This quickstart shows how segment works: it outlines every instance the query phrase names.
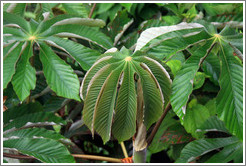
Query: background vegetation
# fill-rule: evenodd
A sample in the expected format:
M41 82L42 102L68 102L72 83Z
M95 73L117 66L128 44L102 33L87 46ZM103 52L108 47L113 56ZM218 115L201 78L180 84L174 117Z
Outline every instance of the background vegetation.
M4 111L3 115L4 135L4 162L64 162L132 162L127 160L118 160L126 157L123 152L125 148L130 157L133 153L132 139L124 141L125 147L120 145L113 136L106 144L96 132L93 139L90 131L82 119L84 104L79 95L79 88L84 76L99 56L112 47L124 51L123 46L131 51L135 50L137 42L142 32L152 27L171 26L183 22L192 23L196 22L204 26L208 35L220 34L224 39L214 36L221 45L213 45L211 53L202 61L202 65L194 64L191 57L196 52L199 44L191 43L190 47L178 48L182 42L182 32L176 32L179 36L165 44L164 50L168 50L163 57L161 48L147 52L165 64L173 81L172 90L179 89L184 90L184 93L171 95L171 108L150 143L147 150L146 162L156 163L183 162L196 162L200 163L209 162L228 162L241 163L243 159L243 141L242 96L243 88L242 84L243 24L243 5L238 3L181 3L177 4L171 3L102 3L98 4L72 3L26 3L10 4L3 5L4 32L3 65L3 87ZM87 155L105 156L111 158L94 159ZM155 124L148 129L147 136L151 135ZM190 41L195 40L206 38L206 35L200 35ZM193 87L186 86L193 79ZM220 89L228 88L219 94ZM194 71L193 75L186 71ZM223 111L226 107L230 111ZM183 76L185 79L177 79ZM182 112L185 107L186 113ZM19 160L8 160L14 158Z

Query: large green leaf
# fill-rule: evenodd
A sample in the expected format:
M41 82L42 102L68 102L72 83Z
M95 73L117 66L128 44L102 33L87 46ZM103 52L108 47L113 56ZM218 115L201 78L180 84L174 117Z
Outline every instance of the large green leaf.
M7 148L15 149L20 152L27 155L32 156L43 162L50 163L74 163L75 161L73 157L72 157L67 149L63 144L56 141L52 139L44 138L22 138L20 139L12 139L4 141L3 144L4 147Z
M18 63L16 68L16 72L13 77L12 82L13 87L17 95L21 101L25 100L30 94L30 90L35 88L36 80L36 72L34 68L31 65L29 61L29 59L33 54L33 50L32 43L28 43L28 45L22 54L20 59Z
M24 18L17 15L5 12L3 12L3 17L4 21L5 21L10 24L15 24L17 25L26 33L30 32L30 25Z
M77 3L62 3L62 6L68 14L79 16L81 16L85 18L88 18L89 13L90 9L87 8L90 6L86 6L89 4Z
M191 133L193 137L198 138L202 137L202 134L197 132L196 130L208 119L210 115L208 110L205 106L195 103L191 103L195 100L192 100L189 104L187 110L186 109L186 114L184 115L184 119L183 124L187 132Z
M24 16L25 11L27 3L10 3L10 4L6 10L7 12L12 13L13 13L20 16ZM5 5L7 5L6 3Z
M123 72L123 81L118 94L115 111L116 114L114 118L114 123L112 129L113 134L116 139L120 142L121 142L128 139L132 137L136 131L136 118L137 102L135 86L134 75L134 71L133 67L129 63L131 62L128 62Z
M59 25L73 24L77 24L87 26L101 27L105 26L105 22L103 20L97 19L83 18L70 15L64 14L63 15L59 15L51 19L44 21L41 22L37 29L36 33L42 33L48 30L49 31L51 27L53 27Z
M66 122L60 117L55 116L53 113L49 112L37 112L35 113L31 113L18 117L14 119L9 123L4 126L4 131L6 131L13 128L22 128L20 127L26 128L38 126L56 125L57 124L66 124Z
M46 80L51 89L55 91L57 95L68 98L74 99L80 101L79 94L79 81L77 76L74 72L73 74L73 69L62 60L44 43L41 42L39 43L40 47L40 59L43 65L43 69Z
M53 35L59 36L62 37L69 37L80 38L96 44L105 49L109 49L113 47L112 40L111 42L110 38L103 33L98 30L98 28L88 27L89 26L73 25L58 25L51 28L45 32L40 35L42 37L47 37Z
M190 162L196 159L196 157L198 157L204 154L209 152L234 143L238 142L238 139L235 137L229 137L225 138L218 138L202 139L196 140L186 145L182 151L180 157L174 162L179 163L185 163Z
M100 134L102 138L104 143L105 143L110 139L111 133L111 128L113 120L113 114L115 103L117 88L119 80L121 76L122 70L122 65L116 69L111 72L105 81L101 89L96 102L95 108L95 112L93 118L94 127L96 132Z
M3 112L3 117L4 115L3 122L5 124L6 124L10 122L10 120L12 120L18 117L31 113L39 112L43 111L42 105L38 102L32 103L31 102L27 104L22 104L19 106L13 107L8 109L8 111Z
M243 143L241 142L238 142L231 144L224 147L223 150L222 150L214 155L205 162L207 163L227 163L233 160L233 163L243 163Z
M221 74L220 76L219 83L221 88L216 100L217 104L217 112L220 119L225 122L226 127L228 128L231 133L236 135L239 139L243 140L243 71L242 64L241 64L237 61L233 55L233 51L230 47L228 43L222 42L221 45L220 59L222 60Z
M84 70L88 70L96 60L100 54L100 53L95 50L93 50L80 44L73 42L73 41L60 38L56 37L49 37L46 39L47 43L64 51L73 57L81 66Z
M196 43L205 39L207 39L211 36L204 31L204 27L202 25L195 23L186 24L188 23L182 23L180 24L171 26L167 26L150 28L144 31L140 36L140 37L137 42L136 50L141 50L160 59L162 59L169 56L174 54Z
M141 81L141 85L143 90L144 104L144 123L147 129L155 122L161 117L163 110L164 104L164 100L163 95L161 91L159 83L157 81L148 67L143 63L133 62L136 71L139 76Z
M3 61L3 89L5 89L6 88L8 83L11 81L12 77L15 72L15 66L18 60L22 50L24 49L26 45L22 42L17 42L12 46L8 52L7 51L5 56L4 54Z
M218 131L222 132L229 133L225 126L224 122L218 119L218 117L214 115L214 116L209 117L200 127L198 127L197 131L207 131L205 132L212 131Z
M202 65L202 70L203 68L204 73L210 76L209 79L216 85L218 85L218 83L220 72L220 61L217 55L216 55L212 53L204 60L204 61Z
M230 44L231 47L235 47L239 50L240 50L241 53L243 53L243 35L242 33L238 33L233 29L228 26L226 26L220 33L221 37L221 41L222 40Z
M172 87L171 104L174 111L179 117L181 121L182 124L183 120L183 116L185 115L186 109L186 104L188 101L189 97L192 92L193 88L193 81L198 70L199 69L201 60L207 55L207 52L211 47L213 41L211 40L207 41L205 45L199 47L187 61L185 62L173 81Z

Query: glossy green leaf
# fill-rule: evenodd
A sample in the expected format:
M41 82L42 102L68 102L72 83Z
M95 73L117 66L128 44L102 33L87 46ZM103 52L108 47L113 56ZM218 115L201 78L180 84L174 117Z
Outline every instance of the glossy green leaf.
M24 18L17 15L5 12L3 12L3 17L4 21L5 21L10 24L14 24L18 25L22 30L23 28L23 31L27 33L30 32L30 25Z
M14 119L4 127L4 131L6 131L10 129L20 128L22 127L26 128L38 126L46 126L60 124L66 124L66 122L60 117L55 116L53 113L49 112L38 112L34 113L31 113L18 117Z
M88 70L96 60L100 54L100 53L95 50L93 50L80 44L73 42L73 41L60 38L56 37L50 37L46 39L47 43L64 51L73 57L81 66L84 70Z
M194 104L193 106L189 106L191 105L189 102L189 105L184 116L184 118L183 123L184 127L188 133L191 133L193 137L197 138L201 138L203 135L201 133L197 133L197 131L196 131L210 116L208 109L204 106L199 104Z
M29 128L25 129L17 130L6 134L5 133L3 137L6 139L14 139L19 138L17 139L28 138L47 138L55 140L62 142L70 142L69 139L68 139L56 132L55 131L49 130L42 128Z
M237 61L233 55L233 51L228 44L222 42L221 45L220 59L222 60L222 64L221 73L219 81L220 87L221 88L217 97L217 112L220 119L225 122L226 126L232 134L235 134L238 138L242 140L243 138L243 68L241 64Z
M22 42L17 42L12 46L8 52L7 51L3 58L3 89L5 89L10 81L11 81L13 74L14 76L15 70L15 66L18 60L21 53L22 52L26 45Z
M61 25L53 26L52 28L45 32L40 35L42 37L46 37L54 35L61 37L71 37L83 39L93 43L105 49L109 49L113 47L112 40L111 42L110 38L103 33L98 30L98 28L94 28L86 26L76 25L71 25L67 24L69 25Z
M174 111L179 117L182 124L183 118L184 114L185 116L186 110L186 104L193 89L193 84L195 76L200 66L200 62L207 54L207 50L209 50L212 44L211 40L204 45L199 47L187 61L185 62L173 81L172 87L171 102L172 107Z
M62 6L68 14L79 16L81 16L85 18L89 18L88 17L90 10L90 8L89 10L87 4L79 3L62 3Z
M13 77L12 82L13 87L17 95L21 101L24 101L30 94L30 90L34 89L36 84L36 72L34 68L31 65L29 61L29 58L33 56L33 50L32 43L28 43L28 45L24 51L23 52L19 61L18 62L16 69L16 72Z
M204 60L204 61L202 65L202 68L205 74L211 77L208 78L216 85L218 85L218 83L220 72L220 61L217 55L216 55L212 53Z
M174 162L179 163L187 163L192 161L196 159L196 157L197 157L209 152L225 146L238 142L238 139L235 137L228 137L226 138L214 138L202 139L196 140L186 145L182 151L180 157Z
M73 157L72 157L67 149L63 144L51 139L45 138L34 138L36 139L30 138L24 138L20 139L13 139L7 140L3 142L3 146L6 148L11 148L15 149L21 153L31 156L32 156L43 162L48 163L74 163L75 161Z
M79 94L79 81L77 76L74 72L73 74L73 69L62 60L44 43L39 42L40 48L40 59L43 65L44 76L46 77L46 80L50 88L55 91L58 96L60 96L73 99L80 101Z
M224 122L220 120L219 119L218 117L214 115L214 116L209 117L200 127L198 127L197 131L207 131L205 132L212 131L218 131L222 132L229 133L228 130L229 129L226 129Z
M204 31L204 27L202 25L195 23L188 24L186 23L181 23L181 24L170 26L166 26L150 28L144 31L140 36L140 37L137 42L136 50L141 50L160 59L162 59L170 55L172 55L196 43L205 39L208 39L210 36Z

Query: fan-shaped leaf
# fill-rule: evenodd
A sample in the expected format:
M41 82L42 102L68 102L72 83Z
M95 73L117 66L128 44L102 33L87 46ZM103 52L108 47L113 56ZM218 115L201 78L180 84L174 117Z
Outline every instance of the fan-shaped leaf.
M11 47L3 58L3 89L5 89L6 88L8 83L11 81L12 77L15 72L15 66L18 60L21 53L25 48L26 44L25 44L22 42L17 42Z
M57 95L68 98L74 99L79 101L80 100L79 95L79 81L77 75L73 72L72 68L68 65L56 55L55 54L45 43L40 43L40 59L43 65L43 69L46 80L51 89L55 91Z
M7 140L3 142L3 146L6 148L11 148L15 149L20 152L27 155L32 156L43 162L50 163L74 163L75 161L73 157L72 157L67 149L63 144L51 139L45 138L38 138L34 139L30 138L23 138L19 139L13 139Z
M36 80L36 72L34 68L31 65L29 61L29 58L33 55L32 44L33 43L29 43L28 45L21 56L16 68L16 72L13 77L12 82L13 87L17 95L21 101L25 100L27 96L31 95L30 94L30 90L35 88Z
M243 140L243 73L243 69L241 64L237 61L233 55L233 51L230 47L228 43L222 42L221 45L221 50L220 57L222 61L221 75L220 76L219 83L221 88L216 100L217 104L217 112L221 120L224 121L226 126L232 134L234 134L239 137L239 139Z
M134 70L132 66L127 62L126 66L123 72L123 81L118 94L115 111L116 115L115 114L114 122L112 127L112 131L115 138L120 142L124 141L132 137L136 131L136 118L137 102L135 86L134 75Z

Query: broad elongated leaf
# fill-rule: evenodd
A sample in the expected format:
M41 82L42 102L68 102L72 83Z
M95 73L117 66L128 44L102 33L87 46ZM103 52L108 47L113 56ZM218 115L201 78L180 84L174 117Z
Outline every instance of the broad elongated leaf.
M123 81L121 86L119 92L116 104L115 113L116 111L115 121L113 125L112 130L114 137L120 142L124 140L126 140L132 137L136 131L136 119L137 101L135 87L134 74L134 70L132 66L128 62L126 65L125 69L123 72Z
M232 159L234 163L243 163L243 143L241 142L238 142L231 144L224 147L223 150L222 150L214 155L205 162L207 163L229 163Z
M19 26L20 26L21 30L22 28L24 32L29 32L30 30L30 24L23 18L17 15L5 12L3 12L3 17L4 21L5 21L10 24L15 24Z
M227 130L223 121L219 120L217 116L213 116L209 117L200 127L198 127L197 131L218 131L228 133L228 130Z
M9 110L8 108L8 111L3 112L4 120L3 118L3 123L6 124L10 122L10 120L12 120L16 118L30 113L34 113L43 111L42 105L38 102L36 102L34 103L22 104L22 105L10 108Z
M36 32L38 33L42 33L54 26L60 25L73 24L78 24L82 25L87 26L103 27L105 24L106 23L102 20L98 19L93 19L77 17L71 15L63 14L64 15L60 15L53 18L40 23L39 27L38 27Z
M163 111L164 104L164 100L163 95L161 91L159 83L158 83L150 70L146 65L142 63L139 65L138 63L134 62L135 69L141 80L141 85L143 90L144 106L144 123L147 129L155 122L159 119Z
M18 117L14 119L4 127L4 131L14 128L19 128L23 127L25 128L39 126L55 125L58 124L66 124L66 122L60 117L55 116L53 113L49 112L37 112L35 113L31 113Z
M46 80L51 89L55 91L57 95L68 98L74 99L79 101L80 100L79 95L79 81L77 75L73 72L72 68L68 65L56 55L55 54L45 43L40 43L40 59L43 65L43 69Z
M88 92L88 87L89 83L93 77L100 69L108 64L112 63L117 61L117 59L115 59L115 55L110 55L108 52L108 54L96 61L92 66L87 72L86 75L85 75L81 85L80 94L81 98L84 100L86 95Z
M122 66L119 66L119 67L111 72L105 81L101 89L96 102L95 108L95 112L93 118L94 127L96 131L100 134L105 144L110 138L111 134L111 129L113 118L113 114L116 96L117 88L119 80L121 76L122 68Z
M6 134L5 133L3 137L7 140L7 139L11 139L26 138L47 138L59 141L70 141L58 133L54 132L56 131L49 130L42 128L26 128L28 129L17 130Z
M29 58L33 55L32 44L33 43L28 43L28 45L21 56L16 68L16 72L13 77L12 82L13 87L17 95L21 101L25 100L27 96L31 95L30 94L30 90L35 88L36 80L36 72L34 68L31 65L29 61Z
M69 37L80 38L96 44L105 49L109 49L113 47L112 40L111 42L110 38L101 32L96 28L88 27L89 26L73 25L58 25L53 27L44 33L39 36L45 37L49 37L48 36L54 35L62 37Z
M56 141L52 139L44 138L35 138L37 139L29 138L22 138L20 139L13 139L7 140L3 142L3 146L6 148L11 148L15 149L20 152L27 155L32 156L43 162L50 163L74 163L75 161L73 157L72 157L67 149L63 144Z
M218 83L220 72L220 63L219 59L215 54L211 53L204 61L202 65L202 68L205 73L206 74L210 76L209 79L216 85L218 85Z
M196 140L186 145L182 151L180 157L174 162L179 163L185 163L193 161L197 157L204 154L222 147L238 142L238 139L235 137L228 137L226 138L220 138L202 139Z
M136 58L136 61L143 62L148 66L151 71L158 82L161 88L165 103L166 105L169 102L171 93L171 87L172 81L169 74L165 68L156 60L150 57L145 56L141 56Z
M228 43L222 42L221 45L221 50L220 57L222 61L221 75L220 76L219 83L221 88L216 100L217 104L217 112L220 119L225 122L225 124L228 129L231 133L236 135L239 139L243 140L243 73L243 69L241 64L237 61L233 55L233 51L230 47Z
M236 33L234 29L233 29L228 26L227 26L220 32L221 38L221 39L228 43L229 44L230 42L230 46L235 47L239 50L240 50L241 53L243 53L243 34L241 33Z
M17 14L15 15L23 16L24 15L27 3L11 3L6 10L7 12Z
M210 36L204 31L204 27L202 25L194 23L189 24L185 23L182 23L177 25L171 26L166 26L160 27L150 28L143 32L137 42L136 50L141 50L160 59L167 57L176 53L179 51L184 49L191 45L196 43L202 40L209 38Z
M88 84L90 84L87 91L85 100L84 101L85 104L83 110L83 119L85 123L92 132L92 134L94 134L93 125L93 120L96 102L99 94L104 83L106 79L112 70L114 66L108 64L100 69L93 77ZM82 93L83 91L85 89L82 89ZM88 88L86 87L85 87L86 89ZM92 69L91 71L93 72ZM82 86L83 88L83 83ZM88 72L90 72L89 70Z
M96 51L77 43L73 42L73 41L60 38L56 37L50 37L46 39L47 43L64 51L73 57L81 66L84 70L88 70L96 60L100 54L100 53Z
M14 40L18 40L21 41L22 39L22 41L26 38L28 38L27 34L26 34L20 29L19 29L12 27L4 27L3 29L3 33L5 36L10 35L13 37L10 39Z
M67 13L73 15L81 16L85 18L88 18L89 13L90 9L87 8L90 7L86 5L88 4L78 3L62 3L62 5Z
M183 121L183 117L186 111L186 104L193 89L193 81L195 77L195 75L198 70L199 69L201 60L207 55L207 52L210 48L212 44L211 40L206 43L206 44L202 46L194 52L192 56L186 61L178 73L173 81L172 87L171 102L172 107L174 111L179 117L181 121L181 124Z
M187 108L185 116L184 114L184 119L183 124L187 132L191 133L193 137L198 138L202 137L201 133L197 133L196 130L208 119L210 115L208 110L205 106L198 104L194 104L193 106L189 106L192 104L189 104L188 108Z
M25 44L22 42L17 42L11 47L3 58L3 89L5 89L6 88L8 83L11 81L12 77L15 72L15 66L18 60L22 50L25 48Z

